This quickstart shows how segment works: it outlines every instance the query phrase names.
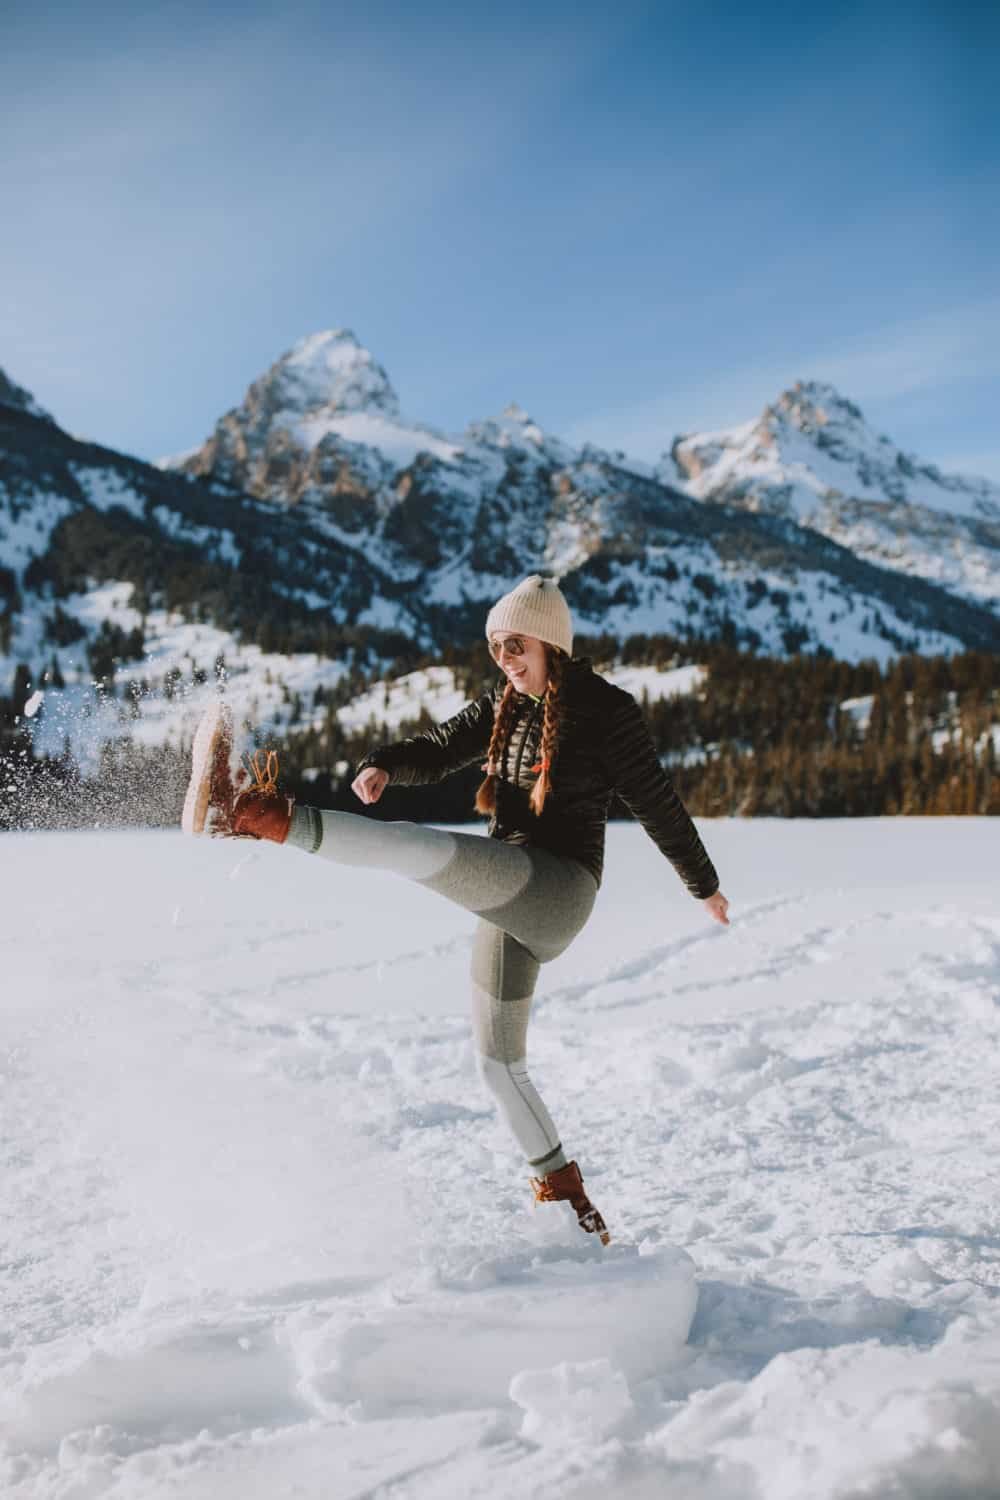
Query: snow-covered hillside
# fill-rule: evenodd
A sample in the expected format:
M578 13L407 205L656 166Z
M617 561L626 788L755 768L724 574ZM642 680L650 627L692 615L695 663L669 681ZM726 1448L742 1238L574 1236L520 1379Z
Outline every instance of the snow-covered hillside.
M187 622L156 611L146 617L146 654L132 666L134 693L124 684L120 697L97 691L90 670L69 660L63 686L55 689L45 676L31 684L37 696L32 710L34 747L37 755L58 755L68 736L78 763L86 770L94 767L102 743L125 736L135 744L152 747L189 745L207 702L216 695L220 678L237 719L273 736L285 733L293 721L301 725L311 722L314 698L335 688L345 675L343 664L307 652L289 656L265 652L209 625ZM130 630L138 617L122 597L128 587L93 591L81 605Z
M798 382L764 410L760 418L732 428L677 437L657 470L664 482L678 484L699 500L785 517L829 537L876 564L929 580L1000 610L1000 486L983 479L943 474L937 467L905 453L867 424L859 408L826 383Z
M469 700L450 667L433 667L375 683L338 712L338 718L345 728L361 732L372 726L380 732L395 732L404 721L415 721L424 711L434 722L442 722L460 711ZM602 673L605 677L641 700L657 701L695 691L704 680L704 669L696 665L660 670L653 667L611 667Z
M153 834L1 835L5 1208L0 1487L6 1500L364 1500L511 1500L854 1500L863 1495L993 1500L1000 1471L1000 1201L992 1148L1000 1123L1000 928L995 907L995 828L985 820L701 824L732 904L729 929L712 924L637 826L611 826L605 882L589 927L542 978L529 1040L533 1070L615 1236L602 1253L557 1205L531 1206L526 1173L475 1081L465 993L473 919L394 877L337 868L294 852Z
M37 757L57 757L68 740L81 771L92 775L98 766L102 744L125 738L137 747L188 749L206 704L222 690L237 720L277 745L306 730L323 730L329 695L343 683L344 665L306 652L290 657L260 651L209 625L190 623L154 611L146 620L146 656L135 665L134 692L125 687L119 697L97 690L90 671L67 656L63 685L54 688L47 674L26 684L30 693L21 722ZM470 698L454 668L438 666L380 679L332 713L345 733L378 742L425 716L440 723L465 707ZM651 667L611 667L603 674L643 701L653 702L698 690L705 671L696 665L662 670ZM138 617L127 601L128 588L109 586L78 602L79 609L113 621L122 630L134 629ZM26 769L13 767L0 784L0 809L16 817L29 816ZM325 762L305 766L307 780L329 771L346 774L346 762L335 767Z
M381 595L374 572L361 554L340 548L287 512L78 441L27 411L0 403L0 698L9 692L16 666L24 663L35 683L64 681L77 695L61 702L67 727L75 728L96 678L117 676L119 690L131 680L159 685L166 674L188 680L196 669L210 673L222 654L239 676L257 662L256 680L244 684L265 710L309 679L313 688L338 681L350 656L357 666L393 657L408 639L430 647L432 636L402 598ZM49 717L60 699L47 693Z

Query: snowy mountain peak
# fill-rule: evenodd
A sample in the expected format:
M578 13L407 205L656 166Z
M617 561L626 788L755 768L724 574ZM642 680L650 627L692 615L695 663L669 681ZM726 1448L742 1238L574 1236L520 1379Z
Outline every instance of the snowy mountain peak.
M500 435L501 444L529 445L538 449L545 448L551 440L541 427L524 408L515 402L510 402L504 409L495 426Z
M656 472L667 482L681 485L693 498L786 516L812 526L844 542L838 531L839 519L829 513L846 507L902 505L954 519L1000 519L1000 487L982 479L943 475L937 467L903 451L869 425L860 409L826 382L798 381L767 406L758 419L726 429L678 437Z
M860 408L824 381L797 380L755 419L730 428L679 436L655 470L656 476L702 502L780 517L825 536L875 564L916 575L997 609L997 530L1000 519L1000 487L984 479L944 474L935 466L903 451L869 425Z
M55 420L37 403L31 393L16 384L0 368L0 405L6 405L51 422Z
M341 482L354 491L372 481L376 469L411 462L416 453L444 448L447 457L456 451L436 434L402 424L398 398L384 369L348 328L320 331L302 338L250 386L242 403L221 418L210 438L200 447L160 463L197 476L213 476L240 486L257 497L289 502ZM360 467L351 480L318 472L337 450L343 458L351 448Z
M856 405L842 396L830 383L815 381L798 381L784 392L773 405L766 408L761 421L772 419L784 420L800 431L810 434L839 423L865 425L861 411Z
M373 412L394 419L400 415L398 398L385 371L349 329L334 329L311 334L301 339L251 387L251 393L274 411L288 412L300 416L313 416L323 413Z
M546 431L525 409L515 402L510 402L498 417L470 423L466 431L469 442L504 452L519 451L537 461L565 464L574 462L579 456L575 449Z

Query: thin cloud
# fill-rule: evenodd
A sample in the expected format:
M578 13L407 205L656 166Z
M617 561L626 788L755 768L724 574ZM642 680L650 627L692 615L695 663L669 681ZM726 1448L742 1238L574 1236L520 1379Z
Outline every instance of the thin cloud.
M571 442L594 442L645 460L657 460L680 433L735 425L758 416L765 405L799 379L817 379L834 385L843 395L862 404L868 401L886 402L969 379L988 379L1000 376L1000 298L991 298L914 321L890 325L823 349L791 355L784 361L720 371L707 378L668 388L655 397L627 408L609 409L574 425L567 435Z
M895 325L872 338L857 339L842 352L818 357L814 363L823 366L823 377L858 399L892 399L965 378L989 378L1000 374L1000 298L993 298L905 325Z

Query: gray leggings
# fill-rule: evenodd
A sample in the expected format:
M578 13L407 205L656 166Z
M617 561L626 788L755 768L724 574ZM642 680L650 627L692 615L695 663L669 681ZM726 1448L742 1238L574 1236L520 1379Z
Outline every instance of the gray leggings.
M480 917L474 940L472 963L473 1017L480 1075L531 1166L542 1175L566 1163L558 1133L526 1070L526 1038L530 1007L540 965L560 955L584 925L595 903L597 881L578 861L537 848L405 822L383 822L359 815L295 806L288 843L341 864L385 869L413 880Z

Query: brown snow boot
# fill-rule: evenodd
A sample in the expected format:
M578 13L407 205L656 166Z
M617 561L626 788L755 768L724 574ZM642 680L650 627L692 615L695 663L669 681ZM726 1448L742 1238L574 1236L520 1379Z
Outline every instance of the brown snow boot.
M227 705L217 700L209 704L202 716L193 741L191 772L184 803L181 822L183 831L188 834L226 835L230 833L234 799L236 791L231 762L233 747L233 717Z
M568 1200L576 1213L580 1227L588 1233L597 1233L603 1245L609 1244L611 1238L601 1214L593 1205L584 1191L581 1173L575 1160L547 1174L543 1178L530 1178L536 1202Z
M254 779L252 786L237 795L233 804L231 824L231 835L285 843L290 828L294 799L279 791L277 784L278 758L274 751L262 752L258 750L249 761Z

